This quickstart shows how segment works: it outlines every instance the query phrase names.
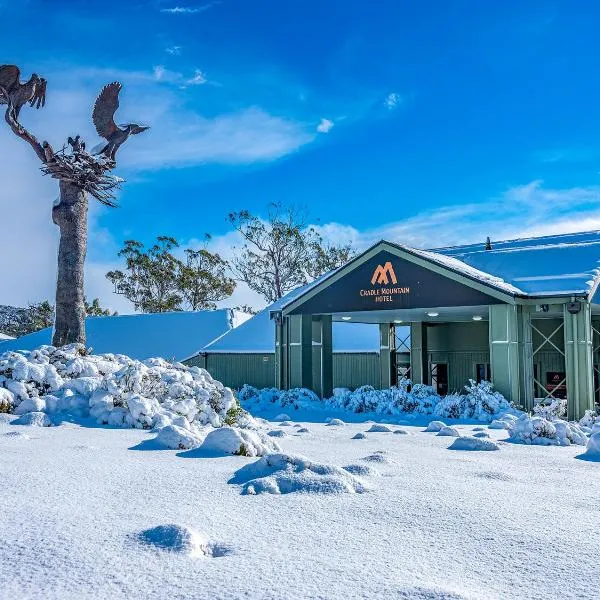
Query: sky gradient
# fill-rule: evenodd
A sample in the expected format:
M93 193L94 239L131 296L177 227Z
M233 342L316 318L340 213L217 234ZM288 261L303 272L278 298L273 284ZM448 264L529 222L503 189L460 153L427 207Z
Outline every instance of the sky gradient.
M228 212L245 208L260 214L272 200L306 207L311 218L331 240L352 241L361 248L381 238L424 247L528 235L600 228L600 83L596 60L600 53L600 6L593 2L453 2L244 0L151 2L0 1L0 19L11 23L0 43L0 62L20 65L25 79L34 71L48 79L47 105L43 110L23 109L22 120L39 137L59 147L69 135L80 132L92 147L98 140L90 121L91 105L103 84L117 79L123 83L119 122L140 121L153 129L129 141L120 151L117 173L126 179L116 210L91 204L87 293L126 313L129 304L112 294L103 273L119 264L115 255L125 239L134 238L150 244L157 235L172 235L187 245L211 232L214 247L226 255L237 241L225 221ZM57 232L50 219L50 206L57 193L55 182L42 178L31 149L0 126L0 241L10 252L0 268L0 304L23 304L53 297ZM240 287L230 304L247 302L260 306L259 298Z

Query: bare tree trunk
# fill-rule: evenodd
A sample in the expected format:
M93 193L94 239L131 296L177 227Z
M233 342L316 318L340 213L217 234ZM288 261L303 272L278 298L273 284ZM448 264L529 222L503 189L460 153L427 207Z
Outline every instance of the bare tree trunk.
M56 347L71 343L85 343L84 265L86 255L88 199L83 189L71 183L60 180L60 201L52 210L53 221L60 228L60 238L56 294L56 310L55 325L52 343Z

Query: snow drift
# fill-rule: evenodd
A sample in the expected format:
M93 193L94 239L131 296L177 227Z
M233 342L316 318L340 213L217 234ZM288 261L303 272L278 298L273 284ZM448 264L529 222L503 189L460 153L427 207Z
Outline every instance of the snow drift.
M523 414L519 419L509 422L507 427L509 434L508 442L539 445L556 445L560 446L577 445L586 445L588 441L587 437L579 425L558 419L550 420L540 416L531 416L527 414Z
M225 423L228 415L239 414L239 408L231 390L212 378L208 372L197 367L187 367L178 363L172 364L160 358L137 361L123 355L104 354L96 355L88 354L82 345L73 344L60 348L45 346L29 352L6 352L0 355L0 410L22 415L29 413L66 413L79 418L91 416L100 424L120 427L151 428L161 429L169 425L188 431L203 425L219 427ZM173 435L182 433L174 430ZM188 447L185 441L181 447Z
M236 472L230 483L242 483L242 493L243 495L303 493L336 494L351 493L362 493L368 490L367 485L357 477L346 470L333 465L315 463L303 456L278 453L267 455L255 462L244 467Z

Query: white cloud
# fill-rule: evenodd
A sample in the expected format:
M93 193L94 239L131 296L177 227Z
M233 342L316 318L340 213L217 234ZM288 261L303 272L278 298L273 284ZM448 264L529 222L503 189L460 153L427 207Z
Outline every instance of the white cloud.
M168 8L164 8L159 11L163 13L176 14L196 14L204 12L217 5L221 3L220 1L215 1L207 4L195 7L183 7L177 6Z
M401 95L394 92L387 95L384 101L384 105L388 110L392 110L398 107L402 103L403 99Z
M173 46L167 47L165 50L167 53L172 55L177 56L181 55L182 46L175 45Z
M325 118L322 118L316 129L318 132L323 133L327 133L334 127L334 123L330 120Z
M207 81L206 75L200 70L196 69L193 77L187 80L185 84L192 85L201 85L206 83Z

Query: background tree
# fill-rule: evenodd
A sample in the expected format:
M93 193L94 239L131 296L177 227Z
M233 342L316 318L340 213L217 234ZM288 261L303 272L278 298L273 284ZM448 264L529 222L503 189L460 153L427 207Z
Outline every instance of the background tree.
M115 311L111 312L111 310L102 308L100 304L99 298L94 298L90 304L84 296L84 301L86 316L116 316L118 313Z
M117 149L133 134L139 133L147 128L132 124L121 127L117 126L114 120L121 84L114 82L104 87L94 105L92 119L99 135L107 140L95 155L85 151L85 143L78 137L68 138L69 152L64 147L56 153L47 141L40 143L18 120L21 109L26 104L40 108L44 106L46 95L46 80L35 74L26 83L20 82L20 70L14 65L1 65L0 70L0 104L6 104L5 120L14 134L28 143L42 163L41 172L59 180L59 201L52 207L52 220L60 229L56 294L56 316L52 343L56 346L74 342L85 343L84 268L87 246L87 231L88 193L106 205L115 206L113 194L121 180L106 174L116 166L115 158Z
M184 250L186 259L182 260L175 256L174 251L180 246L173 237L159 236L155 244L146 250L140 241L128 240L118 255L126 259L126 270L107 272L107 278L113 283L115 293L122 294L132 302L137 310L148 313L182 310L187 307L192 310L209 309L217 307L215 303L230 296L235 287L235 281L226 275L227 263L217 254L213 254L205 248L197 250L188 248Z
M298 209L278 203L269 204L267 219L262 219L246 210L229 214L228 220L243 237L244 245L240 248L235 248L231 266L234 275L271 303L276 301L295 288L305 284L322 274L345 263L354 254L350 245L338 246L331 244L325 244L322 237L314 227L308 225L304 213Z
M179 291L190 310L215 309L216 303L232 295L236 285L235 280L227 276L228 263L219 256L208 251L206 247L198 250L189 248L185 249L186 261L180 265L178 285Z
M166 236L159 236L156 243L145 251L142 243L135 240L127 240L118 255L125 258L126 264L126 272L118 271L110 271L106 276L114 285L115 293L123 295L133 303L136 310L148 313L160 313L169 311L180 310L183 299L179 291L179 280L180 261L173 255L172 250L180 246L174 238Z

